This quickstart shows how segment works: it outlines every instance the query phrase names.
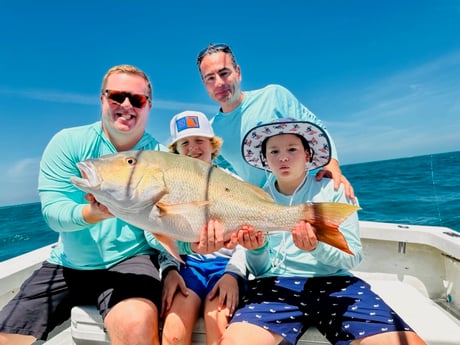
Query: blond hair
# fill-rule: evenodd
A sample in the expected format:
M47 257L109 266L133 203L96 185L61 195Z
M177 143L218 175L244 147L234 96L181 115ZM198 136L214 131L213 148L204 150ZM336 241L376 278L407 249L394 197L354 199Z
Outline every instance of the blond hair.
M213 150L211 157L212 160L216 158L219 154L223 143L223 139L219 137L215 136L215 137L210 138L211 145ZM177 141L172 144L168 145L168 148L171 153L180 154L177 150Z
M101 92L102 93L104 93L105 89L106 89L107 81L110 75L118 73L122 73L140 76L141 77L147 82L149 100L152 100L152 94L153 92L151 83L148 77L143 71L136 67L131 65L125 64L121 65L118 65L111 68L107 71L102 81Z

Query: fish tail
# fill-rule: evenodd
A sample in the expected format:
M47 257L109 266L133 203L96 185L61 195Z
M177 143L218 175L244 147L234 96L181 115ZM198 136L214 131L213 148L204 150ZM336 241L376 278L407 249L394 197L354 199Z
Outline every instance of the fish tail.
M327 224L331 226L338 227L346 219L357 210L361 209L360 207L344 203L328 202L320 202L316 203L306 203L306 210L309 220L313 220L313 222L319 222Z
M314 226L318 240L322 242L326 243L352 255L354 255L350 249L344 236L339 229L340 224L352 214L356 211L360 209L360 207L344 203L324 202L318 203L306 203L304 209L304 219Z

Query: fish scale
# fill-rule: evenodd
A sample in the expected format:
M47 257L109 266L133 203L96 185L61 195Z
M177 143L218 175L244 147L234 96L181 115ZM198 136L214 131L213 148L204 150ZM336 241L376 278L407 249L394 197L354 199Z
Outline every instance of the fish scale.
M91 194L115 216L139 228L152 232L165 247L170 249L174 247L171 241L197 242L202 228L211 219L220 219L225 230L225 239L229 239L232 232L239 230L245 224L267 232L283 230L288 232L299 220L306 220L314 226L319 240L352 254L338 226L360 207L339 203L307 203L290 206L280 205L274 202L270 195L260 188L245 182L220 169L200 160L181 155L158 151L125 151L77 163L83 177L72 176L71 181L77 188Z

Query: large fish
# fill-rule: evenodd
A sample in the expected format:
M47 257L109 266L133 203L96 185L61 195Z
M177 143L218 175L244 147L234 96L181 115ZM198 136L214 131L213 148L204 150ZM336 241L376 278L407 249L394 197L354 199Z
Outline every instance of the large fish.
M241 181L222 170L200 160L181 155L157 151L127 151L88 160L78 163L82 178L74 176L70 179L74 185L85 192L93 194L97 201L106 206L113 215L144 230L152 232L161 244L174 256L178 258L176 240L188 242L198 242L201 228L211 219L220 219L224 225L226 239L230 238L231 233L238 230L244 225L251 225L256 229L267 231L284 230L288 231L300 220L306 220L315 227L319 241L327 243L353 255L338 227L344 220L359 208L348 204L334 203L306 203L293 206L285 206L275 203L269 194L254 185Z

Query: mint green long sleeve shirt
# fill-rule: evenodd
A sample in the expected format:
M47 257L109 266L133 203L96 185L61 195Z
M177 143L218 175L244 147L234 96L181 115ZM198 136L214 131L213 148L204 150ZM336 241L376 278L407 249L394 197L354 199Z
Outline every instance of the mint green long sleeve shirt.
M101 121L92 124L79 127L64 129L53 136L44 151L40 164L38 189L42 205L42 213L49 227L60 234L59 243L53 248L48 260L52 263L76 269L105 269L131 256L156 252L145 238L144 231L129 224L117 218L112 218L93 224L86 223L82 215L82 209L87 202L84 198L86 193L73 186L70 180L70 176L81 176L76 163L91 158L96 158L106 154L117 153L116 149L104 134L102 130ZM167 150L159 142L146 132L132 150Z

